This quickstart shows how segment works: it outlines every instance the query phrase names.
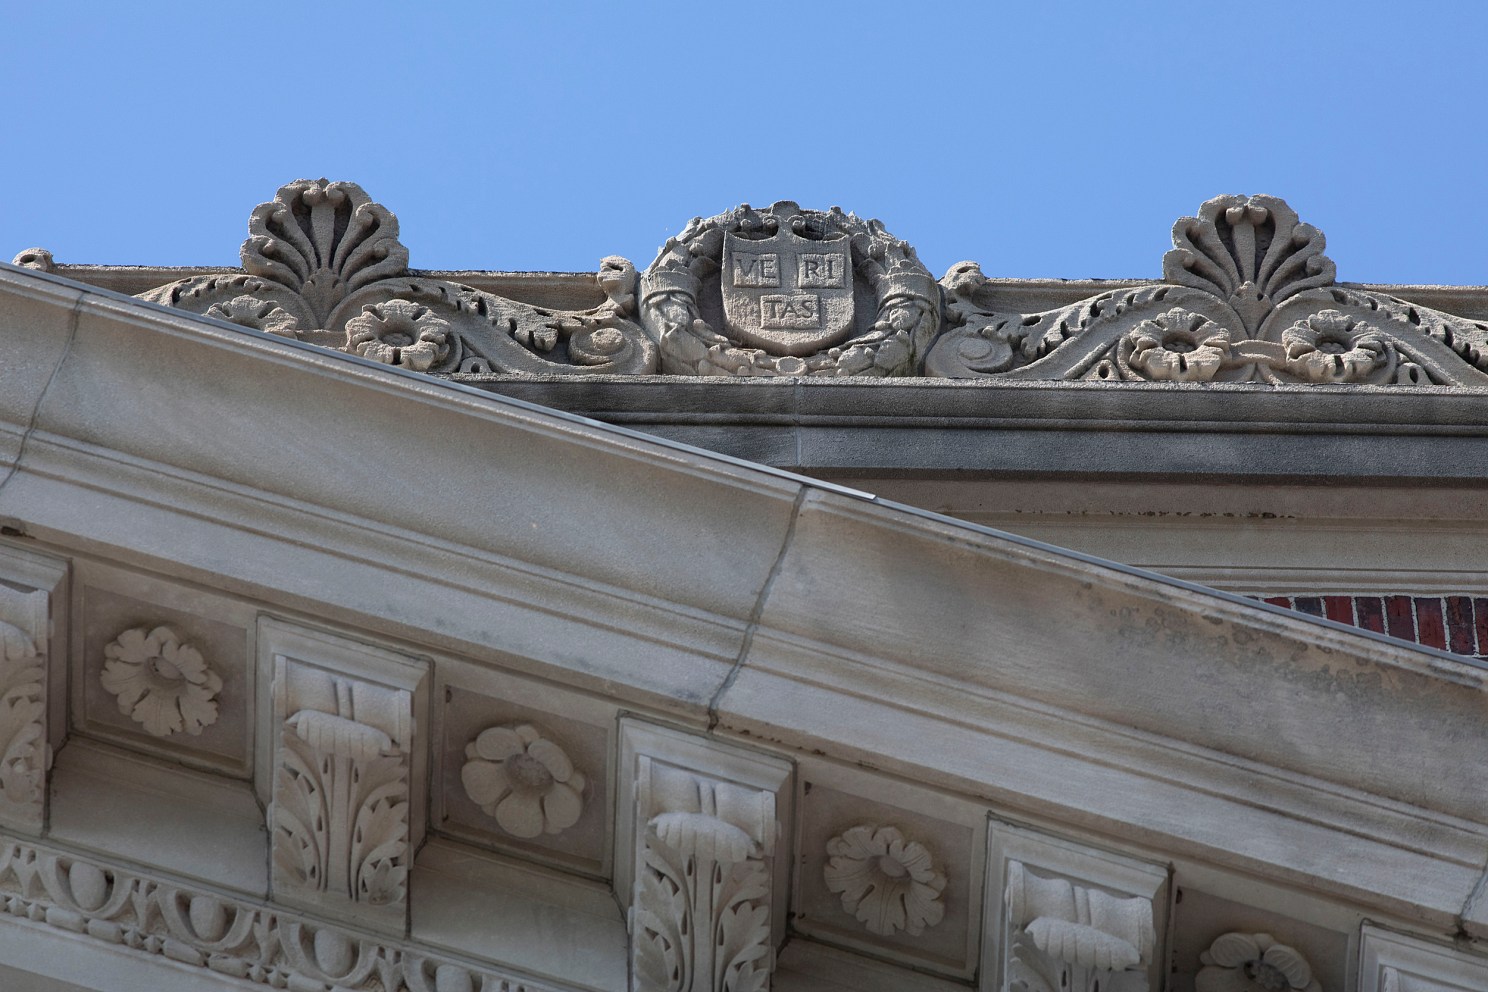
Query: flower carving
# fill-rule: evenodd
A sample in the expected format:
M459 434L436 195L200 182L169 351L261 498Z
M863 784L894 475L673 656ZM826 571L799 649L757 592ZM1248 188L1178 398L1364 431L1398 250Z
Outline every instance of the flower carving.
M1387 347L1381 332L1337 310L1324 310L1292 325L1282 335L1282 343L1285 350L1287 371L1306 381L1316 383L1360 381L1385 362Z
M1218 937L1209 948L1199 956L1202 966L1195 979L1195 992L1321 992L1321 986L1313 976L1309 964L1294 948L1277 943L1271 935L1262 933L1250 934L1231 932Z
M844 910L857 918L871 932L886 937L901 929L915 936L940 922L945 912L940 897L946 883L945 876L935 868L931 854L921 843L906 840L897 828L858 825L828 841L824 879L829 891L840 894Z
M120 711L143 725L151 736L164 737L182 731L195 735L218 719L218 708L215 698L223 684L220 677L208 667L199 651L181 642L179 635L169 627L160 626L148 631L143 627L126 630L105 648L106 661L101 676L102 688L117 697Z
M1212 380L1231 353L1230 332L1199 314L1175 308L1152 319L1142 321L1129 334L1126 343L1131 350L1127 363L1132 369L1152 379L1171 381L1200 382Z
M403 300L394 299L382 303L364 305L361 313L346 322L347 343L345 350L385 364L401 366L417 371L425 371L449 358L451 325L423 305Z
M498 823L505 832L526 840L546 834L557 834L574 825L582 814L585 776L577 770L562 748L527 724L487 728L466 747L467 760L460 775L467 795Z
M294 316L274 303L262 300L249 295L240 295L230 300L214 304L206 311L206 315L255 330L293 338L297 336L298 321Z

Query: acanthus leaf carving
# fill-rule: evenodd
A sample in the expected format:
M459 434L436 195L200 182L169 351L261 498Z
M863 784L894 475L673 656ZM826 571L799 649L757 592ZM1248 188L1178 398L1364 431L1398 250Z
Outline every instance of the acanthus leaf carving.
M46 775L52 757L46 736L46 661L42 653L48 630L48 593L44 590L21 591L0 584L0 803L11 819L20 819L40 827Z
M634 992L762 992L768 988L775 960L771 938L771 857L775 829L773 795L652 764L653 796L661 799L661 810L644 821L636 870L631 920Z
M272 881L276 894L307 905L325 906L355 917L388 923L404 918L410 857L410 801L409 744L378 724L377 716L409 706L407 692L362 684L326 673L306 673L301 677L316 686L289 694L288 704L303 700L282 723L269 818L272 843ZM399 727L407 725L400 717L393 717Z
M1151 899L1133 896L1119 896L1062 878L1044 878L1017 860L1008 862L1006 887L1008 952L1005 992L1148 992L1150 985L1147 969L1153 963L1156 941Z

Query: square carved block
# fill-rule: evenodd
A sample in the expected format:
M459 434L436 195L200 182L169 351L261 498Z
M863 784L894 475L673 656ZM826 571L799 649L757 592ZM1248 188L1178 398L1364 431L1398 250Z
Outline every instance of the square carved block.
M458 670L437 693L439 746L436 771L435 829L454 838L525 859L543 862L596 878L608 879L611 872L612 779L616 713L612 703L501 673Z
M985 807L906 783L819 760L802 760L799 767L799 816L793 929L812 938L915 968L967 980L975 974L982 913L981 890L985 852Z
M186 583L89 561L78 561L74 583L71 705L73 730L98 739L207 770L244 778L251 774L255 671L252 665L255 607Z

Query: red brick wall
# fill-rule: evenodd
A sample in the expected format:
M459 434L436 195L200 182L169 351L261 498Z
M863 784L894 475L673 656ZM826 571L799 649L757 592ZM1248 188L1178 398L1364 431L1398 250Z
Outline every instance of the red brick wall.
M1268 603L1397 637L1405 640L1480 659L1488 659L1488 598L1462 595L1434 596L1390 595L1344 595L1310 596L1295 595L1261 597Z

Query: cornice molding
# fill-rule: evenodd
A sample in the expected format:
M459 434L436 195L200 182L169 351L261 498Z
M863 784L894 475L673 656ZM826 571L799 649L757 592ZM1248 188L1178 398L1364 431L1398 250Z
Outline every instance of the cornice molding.
M693 218L642 274L624 257L606 257L593 277L545 277L535 298L520 277L412 271L395 215L354 183L299 179L251 212L240 270L203 271L140 291L141 271L118 277L143 299L429 374L476 379L509 375L892 377L1115 383L1138 382L1432 386L1488 391L1488 324L1473 292L1339 284L1322 235L1276 196L1216 196L1176 222L1160 280L1095 282L1047 290L987 278L975 261L956 263L937 283L908 244L890 235L879 221L783 201L759 210L746 205L710 218ZM48 250L33 247L15 256L14 265L83 277L80 267L59 267Z

